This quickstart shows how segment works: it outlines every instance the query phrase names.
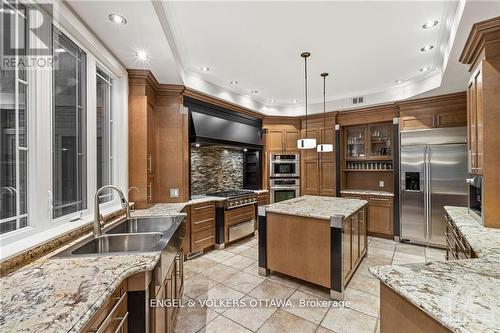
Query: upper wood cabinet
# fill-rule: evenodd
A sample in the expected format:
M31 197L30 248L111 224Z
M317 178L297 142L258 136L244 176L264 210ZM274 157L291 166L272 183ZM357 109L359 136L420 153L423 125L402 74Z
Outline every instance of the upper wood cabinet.
M483 101L482 72L481 65L480 64L469 80L467 93L468 103L468 137L469 159L469 173L477 175L483 175L483 169Z
M266 140L266 147L267 151L279 153L286 153L297 152L297 141L299 138L299 129L292 125L277 125L273 126L267 127Z
M457 93L448 95L429 98L406 101L399 103L400 111L400 131L405 131L425 129L451 127L459 127L466 126L467 122L466 103L466 98L464 93Z

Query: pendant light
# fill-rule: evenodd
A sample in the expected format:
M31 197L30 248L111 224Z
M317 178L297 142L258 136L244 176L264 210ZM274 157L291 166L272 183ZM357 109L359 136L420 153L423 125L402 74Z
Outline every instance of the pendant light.
M303 52L300 56L304 58L305 70L305 109L306 113L305 124L305 133L307 136L307 117L308 103L307 96L308 98L307 83L307 59L310 55L310 53L308 52ZM300 149L314 149L316 146L316 139L306 138L302 139L297 140L297 148Z
M326 127L326 77L330 74L326 73L322 73L320 77L323 77L323 100L324 98L323 105L323 125L322 144L317 145L317 152L332 152L333 150L333 144L325 144L324 142L325 140L324 135Z

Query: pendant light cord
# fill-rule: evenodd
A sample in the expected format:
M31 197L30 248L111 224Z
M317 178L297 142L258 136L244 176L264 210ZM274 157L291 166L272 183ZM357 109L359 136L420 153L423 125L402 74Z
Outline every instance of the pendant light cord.
M306 113L305 126L305 135L307 138L307 129L308 111L308 93L307 74L307 57L304 57L305 63L305 109Z
M323 124L323 130L322 141L322 145L324 142L324 138L326 127L326 75L324 75L323 78L324 82L323 89L323 97L324 101L323 106L324 111Z

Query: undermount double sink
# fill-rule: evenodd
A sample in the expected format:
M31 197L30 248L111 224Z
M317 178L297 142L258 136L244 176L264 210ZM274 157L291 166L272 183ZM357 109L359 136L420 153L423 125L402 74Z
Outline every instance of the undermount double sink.
M161 251L165 248L184 218L184 214L174 216L150 217L132 217L124 220L104 230L104 234L97 237L91 236L61 252L58 256L98 255L115 254L120 254Z

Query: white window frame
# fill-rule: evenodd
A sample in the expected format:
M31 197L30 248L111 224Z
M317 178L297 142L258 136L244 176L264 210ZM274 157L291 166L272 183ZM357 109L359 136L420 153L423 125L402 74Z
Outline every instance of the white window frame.
M14 94L15 126L15 156L16 182L14 190L16 206L16 211L15 215L9 218L1 219L1 223L6 223L16 220L16 229L5 234L18 233L29 229L30 225L29 210L30 212L29 201L29 194L30 164L29 149L30 145L29 141L30 137L29 132L31 128L30 125L30 113L29 92L30 86L28 76L28 70L25 71L25 80L19 79L19 70L15 69L14 83L15 87ZM20 214L20 195L19 191L20 185L20 168L19 164L20 151L27 151L27 173L28 181L26 184L27 198L27 212L23 214ZM20 147L19 132L19 106L20 102L19 97L19 89L20 85L25 85L25 98L24 102L25 122L28 132L26 135L25 147ZM19 45L19 22L21 14L17 10L15 6L7 2L3 2L3 5L15 11L15 21L14 25L15 31L15 48L18 49ZM26 21L24 42L28 45L27 33L29 22L27 17L23 17ZM20 228L20 219L27 217L27 226ZM24 4L20 2L16 2L16 4ZM28 5L24 7L28 10Z
M96 66L107 73L113 80L112 92L113 134L113 184L118 186L126 193L128 186L128 75L124 67L72 11L64 2L55 1L53 9L54 17L52 24L69 38L87 54L86 70L87 126L87 209L82 212L67 215L53 220L50 196L52 189L52 102L52 70L43 70L27 71L29 83L28 103L31 107L29 111L28 124L29 131L28 138L29 155L28 212L30 218L27 227L0 235L0 260L4 259L87 224L92 223L94 211L94 195L97 189L96 128ZM120 207L119 199L115 199L100 206L104 213L112 211Z

